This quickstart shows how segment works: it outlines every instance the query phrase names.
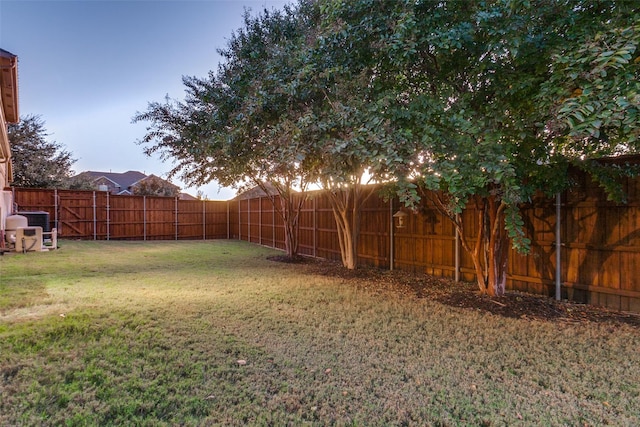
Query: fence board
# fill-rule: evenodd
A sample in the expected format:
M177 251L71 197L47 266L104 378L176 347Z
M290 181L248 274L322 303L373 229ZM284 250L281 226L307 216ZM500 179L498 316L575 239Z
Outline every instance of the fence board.
M108 231L104 231L100 227L99 238L104 238L116 240L144 240L145 236L145 199L140 197L130 196L114 197L108 196L108 213L106 208L100 209L99 224L108 224ZM102 200L96 199L98 206L103 207L99 204ZM106 197L103 192L104 200L106 204ZM108 218L108 221L104 218Z

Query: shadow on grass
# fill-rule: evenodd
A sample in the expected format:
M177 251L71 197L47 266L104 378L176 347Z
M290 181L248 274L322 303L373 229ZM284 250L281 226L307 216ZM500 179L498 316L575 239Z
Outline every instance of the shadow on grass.
M461 308L478 310L509 318L516 318L557 322L575 323L586 322L624 324L640 327L640 315L615 311L595 306L564 301L556 301L548 297L531 295L514 292L501 297L488 297L475 292L454 292L437 300L444 304Z
M532 295L516 292L509 292L501 297L490 297L479 293L475 284L466 282L454 282L453 280L395 270L391 271L378 269L371 267L363 267L356 270L347 270L339 262L314 260L306 266L311 273L334 277L339 277L360 288L375 293L389 293L402 297L434 300L448 306L490 313L501 317L571 323L588 322L619 324L626 324L640 328L640 314L619 312L595 306L565 301L558 301L544 296Z

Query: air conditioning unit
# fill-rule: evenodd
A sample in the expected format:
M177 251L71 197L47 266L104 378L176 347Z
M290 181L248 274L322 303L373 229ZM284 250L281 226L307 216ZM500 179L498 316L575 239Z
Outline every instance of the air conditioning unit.
M17 229L21 227L28 227L28 220L26 217L19 215L11 215L6 218L5 236L5 240L10 247L15 249L15 245Z
M50 223L49 219L50 217L49 212L43 211L20 211L15 213L17 215L26 217L28 222L28 226L37 226L42 227L44 233L50 232Z
M16 252L21 252L25 253L29 251L43 251L43 234L42 227L20 227L16 229L15 240L15 248Z

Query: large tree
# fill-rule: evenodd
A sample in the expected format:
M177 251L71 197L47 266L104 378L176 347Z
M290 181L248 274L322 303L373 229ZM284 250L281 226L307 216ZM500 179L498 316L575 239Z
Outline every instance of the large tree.
M377 42L388 33L387 20L400 3L394 2L375 2L376 13L372 13L372 4L365 2L348 3L329 1L318 1L321 17L312 41L305 46L303 67L296 77L296 87L303 88L307 98L308 112L298 123L306 142L314 152L320 153L315 168L319 185L325 190L331 204L336 224L343 265L351 270L357 268L361 210L365 202L374 192L371 186L365 185L371 182L383 182L389 179L387 155L393 140L382 135L379 129L386 126L382 118L376 115L374 106L383 91L387 90L388 73L387 66L389 59L383 51L378 50Z
M551 49L559 42L554 34L564 24L558 21L556 2L531 8L523 3L488 2L484 3L467 2L425 3L417 4L405 18L406 24L397 38L398 44L389 47L395 51L409 43L413 48L412 53L397 59L399 65L406 68L398 85L398 93L405 93L406 99L391 112L406 112L412 118L408 122L416 143L414 155L406 159L413 168L420 195L428 198L456 225L464 249L471 255L480 292L498 296L505 291L509 238L514 247L527 252L529 242L522 229L519 207L536 189L536 182L531 178L547 160L547 152L537 124L542 120L535 107L536 88L548 77L547 65ZM462 210L471 207L475 209L475 236L470 235L471 224L465 223ZM550 25L554 30L550 39L544 35Z
M8 125L8 133L11 149L13 169L13 185L19 187L44 188L67 188L70 184L70 178L72 174L71 167L76 161L68 151L59 143L49 140L49 136L45 127L45 122L38 116L30 115L21 118L20 123Z
M565 54L580 63L584 40L597 36L603 29L638 15L625 5L609 2L551 1L532 4L525 2L449 3L431 8L422 18L432 17L429 31L418 31L419 39L432 55L432 75L423 80L431 86L414 98L420 107L418 130L422 139L420 181L427 189L440 191L430 194L438 206L450 216L460 231L464 247L471 253L480 290L493 295L503 294L505 287L509 237L513 246L526 253L529 242L523 231L518 205L530 198L535 191L555 192L568 186L567 165L573 164L583 167L585 159L635 150L631 143L622 149L619 142L593 133L587 138L567 134L577 130L553 126L554 121L562 118L562 107L557 116L540 101L540 96L550 89L549 81L564 87L558 68L559 56ZM460 215L461 209L471 203L477 208L479 225L475 242L469 242ZM567 140L580 141L567 149ZM597 168L586 168L593 173ZM629 137L628 129L622 132Z
M304 191L313 177L314 156L300 136L296 121L305 111L305 104L290 95L292 76L301 69L298 60L299 46L305 42L312 20L312 4L301 3L296 9L287 7L281 11L266 11L256 16L246 13L243 27L235 32L220 53L224 59L216 71L203 78L193 77L183 79L187 92L185 102L167 100L163 103L151 103L147 111L136 115L133 120L152 122L142 142L147 145L146 154L160 152L163 158L176 161L172 174L179 173L187 183L201 184L215 180L222 184L242 189L253 186L260 186L270 199L285 225L285 242L288 255L295 258L298 252L298 218L306 196ZM304 14L299 11L306 7L310 10Z
M361 0L350 2L329 2L340 17L334 24L337 34L357 34L365 28L371 36L366 43L376 49L376 58L389 57L389 62L380 62L370 79L369 88L380 80L386 87L371 93L364 123L377 122L381 125L371 130L387 143L378 147L386 150L383 161L396 172L401 198L411 205L426 196L452 220L459 231L464 248L472 255L480 292L497 295L505 291L508 243L526 253L529 243L523 229L519 206L537 190L558 191L568 184L566 171L569 164L589 165L589 171L603 170L582 159L599 155L635 151L637 140L637 62L635 56L634 28L619 27L621 23L637 22L637 6L628 3L572 1L544 1L534 4L524 1L451 2L411 1L394 2L391 8L384 2ZM598 70L586 75L576 73L584 82L579 94L617 105L612 109L603 105L589 107L587 100L567 101L567 80L562 77L572 67ZM474 207L477 214L476 235L471 235L461 213L465 207ZM361 53L359 44L350 44L349 57L361 64L369 64L370 57ZM581 120L579 108L598 111L602 120ZM610 119L608 128L616 127L616 132L602 133L608 116L618 116L621 108L625 118ZM558 87L562 93L551 107L540 100L550 98ZM610 65L609 75L585 56ZM614 53L604 50L603 46L615 47ZM599 48L593 46L594 40L601 40ZM600 175L611 178L609 171Z

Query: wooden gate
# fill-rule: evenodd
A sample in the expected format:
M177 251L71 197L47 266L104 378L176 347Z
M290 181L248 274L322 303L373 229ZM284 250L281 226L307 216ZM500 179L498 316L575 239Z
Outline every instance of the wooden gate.
M67 192L59 194L58 211L58 233L60 237L67 238L88 238L94 236L95 228L95 209L96 211L94 196L92 193L82 192L84 193Z

